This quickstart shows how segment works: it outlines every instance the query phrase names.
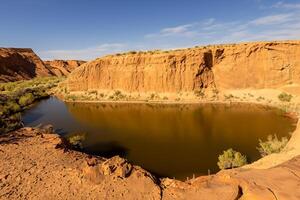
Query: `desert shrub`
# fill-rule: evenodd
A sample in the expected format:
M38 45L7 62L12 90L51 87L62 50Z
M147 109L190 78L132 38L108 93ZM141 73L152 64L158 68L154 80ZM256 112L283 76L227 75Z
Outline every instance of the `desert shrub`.
M7 108L13 113L19 112L21 109L20 105L18 104L14 101L8 101L6 104Z
M116 96L120 96L122 94L121 91L117 90L114 92L115 97Z
M277 135L269 135L266 141L259 140L259 147L257 147L257 148L260 153L262 157L269 155L273 153L278 153L285 147L288 142L288 139L285 137L280 138L282 139L278 139Z
M137 54L137 52L135 51L131 51L127 53L131 54Z
M254 95L250 93L248 93L249 98L250 97L254 97Z
M168 100L168 97L164 96L163 99L164 100Z
M116 90L113 95L109 96L109 99L116 100L124 99L126 96L127 95L122 94L122 92L118 90Z
M286 102L290 102L292 98L292 95L288 94L284 92L282 92L282 93L278 95L279 100L282 101Z
M159 96L157 94L153 93L152 93L149 98L151 100L153 100L159 98Z
M261 96L260 95L259 97L255 99L258 101L265 100L265 98Z
M76 134L72 134L66 137L67 140L74 148L81 149L83 148L83 142L86 138L86 134L84 133L74 133Z
M65 97L67 101L68 100L74 101L78 99L79 98L75 95L68 95Z
M219 93L219 90L215 88L211 91L216 95L220 94Z
M229 100L235 97L231 94L227 95L224 95L225 100Z
M153 92L150 96L150 99L154 99L155 98L155 94Z
M55 87L58 83L64 79L64 77L45 77L41 78L37 78L29 80L4 83L0 83L0 133L4 133L15 129L23 126L19 113L22 110L27 106L33 103L36 99L40 99L49 96L49 92L51 88Z
M195 90L194 92L195 96L203 98L205 95L205 93L201 90Z
M87 93L92 94L93 94L97 95L98 93L98 91L96 90L92 90Z
M217 163L220 169L229 169L239 167L244 165L247 164L247 160L246 156L241 154L241 153L234 150L230 148L231 149L227 149L229 150L224 151L222 155L219 155L218 160L219 160L218 163Z
M43 89L38 89L40 90L35 90L33 91L35 98L35 99L39 99L44 98L49 96L49 94Z
M32 93L27 93L23 95L22 95L19 100L19 105L23 107L24 106L30 105L30 104L34 102L34 97Z
M21 115L20 113L16 113L16 114L11 115L5 118L0 117L0 134L3 133L8 132L14 130L23 126L22 122L21 121Z

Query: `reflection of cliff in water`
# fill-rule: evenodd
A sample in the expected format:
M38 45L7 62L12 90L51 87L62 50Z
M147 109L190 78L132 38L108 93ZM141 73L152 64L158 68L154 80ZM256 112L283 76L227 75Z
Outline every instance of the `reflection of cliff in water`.
M198 105L194 104L190 105L182 104L183 105L175 104L166 105L158 104L120 104L116 103L106 104L80 103L67 103L68 109L77 120L87 125L97 128L105 129L113 128L121 131L132 132L141 131L136 134L141 134L144 136L164 138L169 139L169 137L181 136L181 137L197 135L198 138L200 133L205 133L205 136L220 137L220 133L215 130L222 130L223 136L229 140L238 138L245 139L250 135L242 134L245 130L250 128L252 123L258 130L255 132L260 132L263 138L267 131L268 134L277 133L280 137L280 133L287 127L284 123L275 123L282 120L281 111L264 106L249 104L236 104L232 105L226 104L208 104ZM258 136L261 135L258 133L250 133Z
M27 124L36 123L50 123L57 129L70 133L85 133L85 139L82 144L85 152L108 157L115 155L119 155L126 158L134 164L139 165L153 173L169 177L184 178L188 176L206 174L208 169L212 172L216 172L218 155L225 149L232 148L246 154L250 162L260 157L256 148L259 138L266 138L268 134L276 134L280 137L285 136L295 128L291 119L283 116L281 111L263 106L244 104L194 104L190 105L182 104L121 104L113 103L109 104L85 103L64 103L55 98L51 98L41 102L25 113L24 119ZM31 117L31 113L39 113L43 116L38 121Z

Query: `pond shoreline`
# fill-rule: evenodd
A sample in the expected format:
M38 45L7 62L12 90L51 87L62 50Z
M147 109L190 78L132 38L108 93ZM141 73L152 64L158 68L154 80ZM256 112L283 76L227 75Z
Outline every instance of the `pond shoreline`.
M224 104L226 105L247 104L263 106L284 110L286 116L296 120L298 120L295 131L293 132L289 141L287 145L282 152L264 157L254 162L244 166L241 168L266 169L278 165L296 156L300 155L300 124L299 120L300 110L300 102L298 98L295 102L283 102L278 99L278 95L283 91L277 90L273 90L266 89L262 90L232 90L223 92L223 94L233 93L236 98L229 100L220 99L222 100L207 100L205 99L172 101L174 100L150 100L146 101L144 100L77 100L73 101L64 99L62 95L54 95L58 98L65 102L70 103L96 103L103 104L107 103L116 104L157 104L168 105L203 104ZM248 98L241 100L243 96L243 93L250 92L254 94L254 98ZM261 93L266 93L263 101L257 101L257 98L261 98Z
M281 153L269 155L243 167L230 170L221 171L216 174L208 176L200 176L184 182L166 178L162 178L158 181L155 177L138 166L134 166L135 170L121 179L116 178L115 172L98 171L98 167L107 159L78 152L69 149L63 150L57 149L57 145L62 143L62 138L55 133L49 134L40 129L26 128L20 129L9 134L1 136L0 147L0 154L8 155L12 153L7 147L14 148L13 151L20 150L19 155L25 150L23 148L33 148L31 145L38 145L34 148L48 150L54 148L59 155L57 158L61 166L66 166L80 177L81 182L78 186L84 188L89 191L86 187L103 187L103 185L110 185L107 189L117 191L106 193L106 195L112 198L114 194L126 194L121 191L129 189L125 196L131 198L141 195L145 195L154 199L167 199L171 197L179 197L183 195L186 198L201 194L203 198L203 191L207 195L217 195L218 197L209 196L208 199L220 199L222 195L218 196L220 191L223 194L228 192L236 199L241 189L244 196L258 196L273 197L269 190L276 191L277 196L279 192L295 191L298 186L294 184L293 180L298 181L298 178L287 172L300 173L300 139L299 120L297 126L286 147ZM217 103L230 105L231 104L255 104L269 107L282 108L279 104L267 104L263 102L243 101L206 101L172 102L161 101L157 102L125 101L65 101L71 103L125 103L154 104L194 104ZM58 188L55 184L51 184L47 178L44 176L42 181L48 184L55 191L60 191L65 193L61 190L70 191L65 187ZM147 181L147 186L143 189L136 191L130 189L140 180L143 185ZM12 186L17 174L11 169L11 174L6 179ZM125 161L120 160L111 165L120 167L124 166ZM42 166L48 162L49 157L45 156L43 161L36 161ZM208 183L216 188L209 191L202 185ZM295 113L300 114L295 110L285 110L293 114L289 117L296 118ZM15 150L13 142L4 142L12 140L17 142L19 147ZM12 157L10 162L18 163L22 161ZM103 195L105 192L99 189L94 195ZM9 167L5 165L1 171L10 171ZM23 181L27 180L31 181L32 175L28 177L25 176ZM0 179L3 180L7 175L0 173ZM22 190L26 191L26 188L21 188L19 192L15 190L14 194L18 194ZM73 182L79 178L72 176L70 181ZM6 187L3 190L13 191L15 189ZM65 169L61 169L60 173L69 173ZM42 197L42 194L31 191L37 196ZM16 169L22 169L23 165L20 163ZM49 167L57 166L57 164L49 163ZM66 177L60 177L58 181L64 181ZM68 164L63 160L67 158L71 162ZM261 183L259 188L253 183ZM136 175L136 173L146 174L144 176ZM125 188L123 188L120 184L125 184ZM76 161L77 165L70 164ZM265 180L260 180L263 175ZM282 170L282 176L278 171ZM288 180L288 182L281 182L284 180ZM69 193L64 194L70 197ZM116 162L114 158L111 162ZM81 194L86 194L84 190ZM42 177L47 174L41 174ZM272 188L270 185L276 185ZM194 190L195 187L200 189ZM183 187L186 192L182 191ZM145 177L153 177L149 179ZM288 189L285 185L289 185ZM296 165L296 168L291 167ZM35 143L39 141L42 143ZM275 177L280 176L280 178Z
M300 155L276 167L264 170L238 168L230 170L223 170L214 175L196 177L184 182L172 179L164 178L158 179L148 172L137 166L131 164L118 156L108 159L71 150L60 136L52 132L48 132L42 129L23 128L16 131L0 136L0 161L4 164L0 166L0 193L4 199L15 199L20 195L25 193L24 198L31 199L56 198L61 195L69 199L78 198L82 198L135 199L189 199L193 197L208 199L224 199L233 200L242 196L246 199L252 199L255 197L264 197L264 199L274 199L273 193L277 194L277 199L286 199L293 196L298 187L299 177L294 175L300 172ZM15 182L18 186L17 189L13 186ZM31 189L25 186L31 184ZM34 159L34 163L29 161ZM48 189L44 189L45 184ZM18 176L21 172L22 176Z

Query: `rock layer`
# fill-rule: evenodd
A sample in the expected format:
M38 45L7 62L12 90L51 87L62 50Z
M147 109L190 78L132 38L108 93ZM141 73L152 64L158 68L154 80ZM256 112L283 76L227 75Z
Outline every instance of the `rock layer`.
M49 68L45 66L42 60L34 53L32 49L18 48L0 48L0 82L23 80L30 79L36 77L40 77L49 76L53 75Z
M191 92L204 89L227 89L250 88L260 89L261 88L277 88L284 85L294 83L300 83L300 41L284 41L282 42L260 42L226 45L219 45L202 47L198 47L190 49L167 51L142 52L103 57L87 63L72 72L67 81L67 84L70 91L82 91L95 89L100 90L122 90L128 92Z
M85 63L85 61L75 60L55 60L51 61L44 61L44 62L52 72L55 76L66 76L70 74L71 72L81 65Z

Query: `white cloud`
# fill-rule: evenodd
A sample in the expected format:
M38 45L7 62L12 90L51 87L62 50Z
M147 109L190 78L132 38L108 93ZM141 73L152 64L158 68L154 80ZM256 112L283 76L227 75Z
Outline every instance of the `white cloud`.
M293 3L295 4L289 3L285 3L282 1L280 1L271 6L271 8L277 8L292 9L300 9L300 3Z
M202 22L203 25L208 26L212 24L216 21L214 18L210 18Z
M168 27L164 28L158 33L153 33L145 35L146 38L162 37L173 36L191 36L195 33L194 32L190 30L192 29L196 26L195 22L194 24L186 24L173 27Z
M168 49L183 47L190 47L198 45L214 44L219 43L230 43L265 40L277 40L300 39L300 12L296 9L285 10L292 7L291 4L277 3L276 7L272 8L272 14L252 19L246 20L223 21L222 19L209 18L196 22L181 24L164 28L153 33L148 34L136 42L132 42L126 41L126 44L113 43L109 44L104 44L97 46L83 49L65 50L50 50L39 52L42 58L47 59L80 59L89 60L99 57L103 55L132 50ZM294 8L298 4L293 4Z
M169 35L176 34L181 34L187 32L189 28L193 27L193 25L191 24L185 24L187 25L183 25L174 27L166 28L161 31L161 33Z
M276 15L272 15L259 18L256 19L251 21L250 23L256 25L268 25L279 24L287 22L293 20L293 14L280 14Z
M163 38L163 42L172 41L170 42L178 43L179 40L184 41L180 44L188 43L188 44L192 43L194 45L203 44L226 43L232 43L245 41L264 40L279 40L296 39L300 39L300 13L296 10L287 12L280 12L276 14L267 15L250 20L230 21L221 21L213 18L202 21L197 23L193 23L192 26L179 25L177 32L181 33L192 32L193 34L191 38L190 35L182 34L178 34L175 36L181 36L181 38L175 37L171 34L167 35L162 34L164 29L155 34L157 41L159 37Z
M83 49L63 50L48 50L39 52L39 54L44 60L61 59L73 59L88 60L93 59L98 57L109 53L113 53L121 51L123 51L127 48L125 44L117 43L112 43L110 44L102 44L98 46Z

